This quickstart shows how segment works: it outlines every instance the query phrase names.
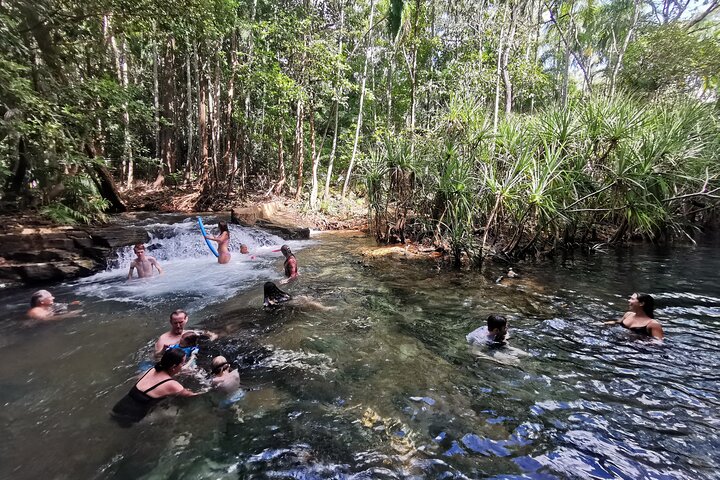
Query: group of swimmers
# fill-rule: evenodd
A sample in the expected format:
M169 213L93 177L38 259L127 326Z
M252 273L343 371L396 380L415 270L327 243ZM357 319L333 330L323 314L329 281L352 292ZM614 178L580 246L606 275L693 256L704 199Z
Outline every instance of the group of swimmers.
M165 398L173 396L192 397L208 391L191 391L173 378L190 364L194 365L200 337L215 340L218 336L211 332L185 329L188 319L187 312L177 309L170 316L170 330L162 334L155 344L154 354L157 361L153 367L144 372L130 390L112 409L112 416L123 426L129 426L143 419L155 405ZM634 333L663 340L664 334L661 324L654 318L654 298L648 294L634 293L628 300L629 311L619 320L608 322L604 324L618 324ZM503 315L492 314L487 319L487 326L479 328L467 335L467 341L471 344L487 345L497 347L507 347L508 321ZM213 388L229 393L238 389L240 385L239 371L233 368L224 356L217 356L212 359L210 383ZM281 290L272 282L265 282L264 287L264 308L275 308L283 304L298 304L321 310L331 309L304 297L295 297ZM54 303L54 297L46 290L39 290L31 297L31 307L27 314L31 319L42 320L65 314ZM145 245L136 245L134 249L137 258L132 262L128 278L132 277L133 270L137 270L139 278L152 276L155 268L162 275L162 269L154 258L145 255ZM288 245L283 245L280 250L285 257L284 268L285 279L280 283L286 283L298 277L297 260ZM229 233L221 221L219 237L206 237L218 242L220 252L219 263L227 263L230 254L227 249Z
M638 335L659 340L664 339L664 332L662 326L654 317L654 300L651 295L644 293L633 293L628 300L628 311L618 320L603 322L604 325L619 325ZM495 347L502 347L507 345L509 324L506 317L498 314L491 314L486 318L487 325L474 330L466 336L466 340L472 345Z
M153 367L144 372L130 390L112 409L112 416L122 426L129 426L143 419L156 404L168 397L192 397L208 391L193 391L186 388L174 378L181 371L193 368L197 369L195 362L198 350L198 340L203 337L214 341L218 336L211 332L195 330L184 330L189 318L184 310L177 309L170 316L170 330L162 334L156 342L154 355L157 361ZM32 295L27 316L32 320L43 320L58 319L69 316L67 305L55 303L53 294L46 290L39 290ZM217 356L212 359L210 385L215 389L228 393L238 390L240 385L239 371L233 368L224 356ZM146 255L144 244L136 244L133 249L136 256L131 263L127 278L131 279L135 270L139 278L153 277L155 269L158 274L163 274L162 268L155 258ZM264 289L264 307L274 307L293 300L293 296L280 290L273 282L266 282ZM283 245L279 250L285 258L283 269L285 277L280 283L288 283L298 277L297 259L288 245ZM205 237L218 242L219 257L218 262L222 264L228 263L230 256L228 248L229 234L226 222L220 222L219 227L220 233L219 237ZM248 254L247 246L241 245L241 253Z

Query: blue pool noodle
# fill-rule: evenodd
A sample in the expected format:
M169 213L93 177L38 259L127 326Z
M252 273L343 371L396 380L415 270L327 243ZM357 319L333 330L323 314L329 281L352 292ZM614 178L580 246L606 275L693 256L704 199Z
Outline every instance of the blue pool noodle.
M208 247L215 257L219 257L219 255L216 249L212 244L211 241L206 238L205 239L205 241ZM207 233L204 227L201 217L198 217L198 224L200 228L201 232L204 238L205 237L207 237Z

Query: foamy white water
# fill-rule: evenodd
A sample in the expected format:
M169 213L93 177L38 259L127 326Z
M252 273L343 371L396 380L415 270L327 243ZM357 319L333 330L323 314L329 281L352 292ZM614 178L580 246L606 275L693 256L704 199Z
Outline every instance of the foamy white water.
M282 271L277 267L283 255L274 251L284 244L289 245L293 251L299 250L312 242L308 241L286 241L279 237L258 229L229 225L231 240L230 244L231 262L221 266L208 248L198 228L195 216L178 223L153 223L144 226L152 238L146 245L147 255L156 258L164 273L145 279L127 279L130 264L135 257L131 246L120 249L115 259L108 259L109 269L79 280L75 283L76 292L81 295L142 305L151 305L162 299L173 298L182 299L187 310L195 311L215 302L224 300L239 292L253 288L269 280L274 281L282 278ZM205 222L208 234L212 236L217 233L216 223ZM240 254L240 244L248 245L249 254Z

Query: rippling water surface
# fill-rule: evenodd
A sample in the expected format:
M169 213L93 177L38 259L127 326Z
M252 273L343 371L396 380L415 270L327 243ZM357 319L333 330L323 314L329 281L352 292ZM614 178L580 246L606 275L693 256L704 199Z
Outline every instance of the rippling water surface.
M438 272L432 261L372 259L361 254L372 242L353 234L316 236L310 242L294 242L302 278L286 289L294 294L310 296L332 310L289 307L272 312L262 311L262 282L280 279L281 257L272 251L283 241L266 233L233 227L233 241L249 243L253 258L234 253L230 265L216 265L189 220L171 225L163 217L146 222L154 237L152 251L167 272L151 281L124 282L130 252L121 252L112 270L74 283L53 287L57 301L82 300L83 316L34 327L19 327L29 291L6 293L0 324L0 420L4 433L0 449L0 478L85 478L262 479L548 478L715 479L720 465L720 393L719 372L720 288L715 281L720 265L715 244L661 250L647 246L517 268L523 277L498 285L493 282L500 272L474 273ZM229 398L214 394L172 402L132 429L119 429L108 417L109 408L128 390L154 339L167 328L168 313L176 308L187 308L191 324L218 331L221 339L203 349L201 365L220 352L238 365L244 390ZM656 296L656 314L668 337L663 344L641 339L620 328L599 325L601 321L619 318L627 308L626 298L634 291L646 291ZM464 337L494 311L509 316L512 350L491 352L469 348ZM183 383L200 387L203 379L186 378Z

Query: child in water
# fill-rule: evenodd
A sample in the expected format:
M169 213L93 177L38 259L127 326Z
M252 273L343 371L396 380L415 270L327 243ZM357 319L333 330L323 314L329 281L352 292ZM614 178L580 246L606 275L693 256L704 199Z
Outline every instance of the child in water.
M233 370L227 360L224 356L215 356L212 361L212 387L226 393L231 393L236 391L239 389L240 383L239 373L237 369Z

